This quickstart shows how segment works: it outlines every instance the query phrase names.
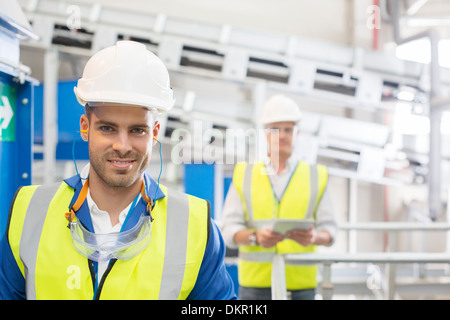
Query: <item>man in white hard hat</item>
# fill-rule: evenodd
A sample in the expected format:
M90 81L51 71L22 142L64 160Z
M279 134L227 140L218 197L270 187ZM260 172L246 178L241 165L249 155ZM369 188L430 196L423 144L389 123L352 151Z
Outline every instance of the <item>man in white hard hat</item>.
M299 130L298 126L301 119L301 113L297 104L285 95L273 95L264 105L259 123L265 128L268 148L267 157L264 161L253 163L240 163L236 165L223 210L222 232L227 247L239 249L238 277L239 281L239 299L271 299L271 283L272 261L275 254L314 252L318 245L330 246L334 242L337 228L331 203L327 193L328 176L326 167L322 165L310 165L295 158L293 151ZM292 299L314 299L315 295L317 266L285 265L286 287ZM288 225L283 226L282 218Z
M80 120L81 137L89 143L90 164L84 168L81 174L51 185L22 187L17 193L11 205L9 221L6 235L1 244L0 277L0 299L235 299L233 283L223 263L225 248L219 229L211 219L209 202L159 185L146 171L160 128L156 115L172 108L174 101L168 71L159 58L140 43L129 41L121 41L100 51L88 61L75 89L76 98L86 111Z

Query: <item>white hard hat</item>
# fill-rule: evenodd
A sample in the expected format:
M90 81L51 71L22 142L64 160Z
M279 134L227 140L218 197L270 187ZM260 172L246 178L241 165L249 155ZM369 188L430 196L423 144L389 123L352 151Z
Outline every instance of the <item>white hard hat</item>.
M259 120L260 124L265 125L271 123L278 122L291 121L297 123L301 118L301 112L298 105L290 98L280 94L276 94L269 98L264 105L261 116Z
M168 70L159 58L147 49L144 44L132 41L118 41L115 45L102 49L90 58L85 67L83 74L74 90L76 96L79 103L84 106L88 103L96 103L101 102L125 104L146 107L150 109L156 109L161 112L170 110L174 106L173 92L170 86L170 80Z

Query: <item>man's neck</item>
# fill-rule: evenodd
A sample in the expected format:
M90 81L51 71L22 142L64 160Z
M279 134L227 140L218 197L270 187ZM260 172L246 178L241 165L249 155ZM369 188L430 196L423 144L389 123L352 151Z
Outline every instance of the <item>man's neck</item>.
M275 157L270 155L269 157L273 168L276 172L278 174L282 173L286 168L289 157L290 156L283 156L279 155Z
M119 222L119 215L133 200L137 196L141 189L143 178L138 180L129 187L114 188L107 185L99 178L96 176L91 174L89 180L89 190L91 197L99 209L108 212L113 226Z

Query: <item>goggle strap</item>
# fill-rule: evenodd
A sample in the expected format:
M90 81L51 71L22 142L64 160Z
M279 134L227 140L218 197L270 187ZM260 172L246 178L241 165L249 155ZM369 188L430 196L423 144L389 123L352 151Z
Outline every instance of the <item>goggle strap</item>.
M151 221L153 221L153 217L151 216L151 212L153 205L153 200L150 198L149 198L145 189L145 184L143 181L141 189L141 195L144 200L147 204L146 211L150 217Z
M65 213L65 217L70 223L75 217L75 212L73 211L73 207L72 209L71 207L70 212Z
M77 212L80 208L84 202L87 196L88 190L89 178L87 178L74 205L70 208L70 212L65 213L65 216L67 220L72 221L75 217L75 212Z
M72 207L71 207L69 212L65 213L65 215L66 219L70 222L71 221L75 218L75 212L77 212L80 208L84 202L87 196L88 190L89 178L87 178L79 195L76 201ZM145 190L145 182L143 181L141 189L141 194L144 200L147 204L147 206L146 210L149 215L151 219L152 222L154 220L153 219L151 215L151 210L153 206L153 201L152 199L148 197L147 193Z

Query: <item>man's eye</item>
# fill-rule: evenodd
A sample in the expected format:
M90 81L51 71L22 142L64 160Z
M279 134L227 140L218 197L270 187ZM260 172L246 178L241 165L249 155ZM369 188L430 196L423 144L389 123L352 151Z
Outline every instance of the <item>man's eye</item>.
M100 129L100 131L105 132L112 132L113 130L113 128L109 126L102 126L98 129Z
M135 128L131 130L131 132L137 135L143 135L147 132L143 129L137 128Z

